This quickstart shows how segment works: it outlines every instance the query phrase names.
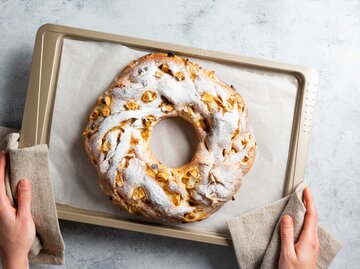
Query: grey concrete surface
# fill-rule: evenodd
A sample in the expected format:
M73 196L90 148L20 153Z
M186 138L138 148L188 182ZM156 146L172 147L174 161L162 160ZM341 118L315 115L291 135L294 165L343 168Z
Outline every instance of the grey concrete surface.
M319 223L343 241L344 247L332 264L331 268L358 268L360 261L360 164L360 75L360 0L338 1L220 1L184 1L37 1L1 0L0 8L0 125L17 128L21 125L35 34L38 27L45 23L55 23L156 40L268 59L312 67L318 70L320 77L318 100L306 178L313 191L319 214ZM75 223L60 221L66 245L66 265L59 268L237 268L234 251L229 248ZM50 268L33 264L32 268Z

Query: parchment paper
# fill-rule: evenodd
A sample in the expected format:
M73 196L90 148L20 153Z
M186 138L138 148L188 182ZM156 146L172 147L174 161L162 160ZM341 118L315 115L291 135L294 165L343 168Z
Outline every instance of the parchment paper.
M84 149L82 133L85 127L89 113L96 100L111 83L119 73L129 62L142 56L147 52L130 48L117 44L104 42L84 41L65 39L63 46L49 145L50 171L53 183L56 202L74 207L109 213L128 219L148 220L142 217L129 214L114 206L102 192L99 186L95 167L91 163ZM269 73L197 59L191 59L207 69L215 71L220 79L235 86L237 90L243 97L249 108L249 120L257 141L257 155L254 166L250 172L244 179L243 184L234 201L229 201L217 212L202 222L187 224L177 224L185 228L207 231L229 233L226 223L227 220L244 212L281 198L284 186L285 175L296 95L298 88L297 80L293 76L276 73ZM173 155L161 156L162 160L166 158L176 163L187 156L186 152L179 157L173 144L189 150L191 144L184 134L173 131L180 126L171 126L171 120L166 127L157 133L157 137L151 137L152 145L165 148L172 147ZM159 150L157 154L164 154L165 151Z

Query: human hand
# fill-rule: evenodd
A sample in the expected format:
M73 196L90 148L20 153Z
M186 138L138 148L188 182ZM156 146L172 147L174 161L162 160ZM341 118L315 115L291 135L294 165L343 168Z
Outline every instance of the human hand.
M281 220L281 250L279 262L279 269L316 269L318 253L319 253L319 243L317 231L317 212L315 207L310 189L306 186L303 193L303 201L306 208L306 213L303 228L298 241L294 245L294 240L293 221L291 217L287 215L283 216Z
M29 268L28 257L28 253L35 238L35 227L30 210L31 198L31 184L27 179L23 179L19 182L18 189L18 207L17 209L12 206L8 197L6 194L4 177L5 173L6 159L5 153L1 153L0 158L0 254L2 258L2 263L3 269L18 269Z

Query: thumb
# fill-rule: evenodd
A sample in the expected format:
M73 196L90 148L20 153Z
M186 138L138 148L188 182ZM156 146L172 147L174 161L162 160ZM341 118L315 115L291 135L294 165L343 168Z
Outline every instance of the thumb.
M291 217L287 215L286 215L282 217L281 222L281 252L287 256L290 255L295 255L294 240L294 234L293 221Z
M21 217L26 217L31 216L30 205L31 205L31 201L32 189L30 181L26 179L21 179L18 185L18 216Z

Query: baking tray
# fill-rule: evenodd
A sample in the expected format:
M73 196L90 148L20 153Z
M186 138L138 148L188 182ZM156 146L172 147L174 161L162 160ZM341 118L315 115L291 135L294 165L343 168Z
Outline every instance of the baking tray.
M91 41L101 41L117 43L135 48L166 52L171 51L182 55L250 68L290 75L297 79L299 87L295 103L288 159L285 178L283 196L292 193L294 189L304 178L310 139L313 117L316 101L316 94L318 79L317 73L312 69L287 64L201 49L142 39L51 24L45 24L39 28L36 36L28 89L19 143L19 147L26 147L44 143L48 144L50 137L51 123L62 45L64 38ZM201 232L179 227L168 227L164 225L152 224L131 220L125 220L113 215L57 204L58 217L62 219L104 226L173 237L222 245L231 245L231 237L227 234L208 232Z

